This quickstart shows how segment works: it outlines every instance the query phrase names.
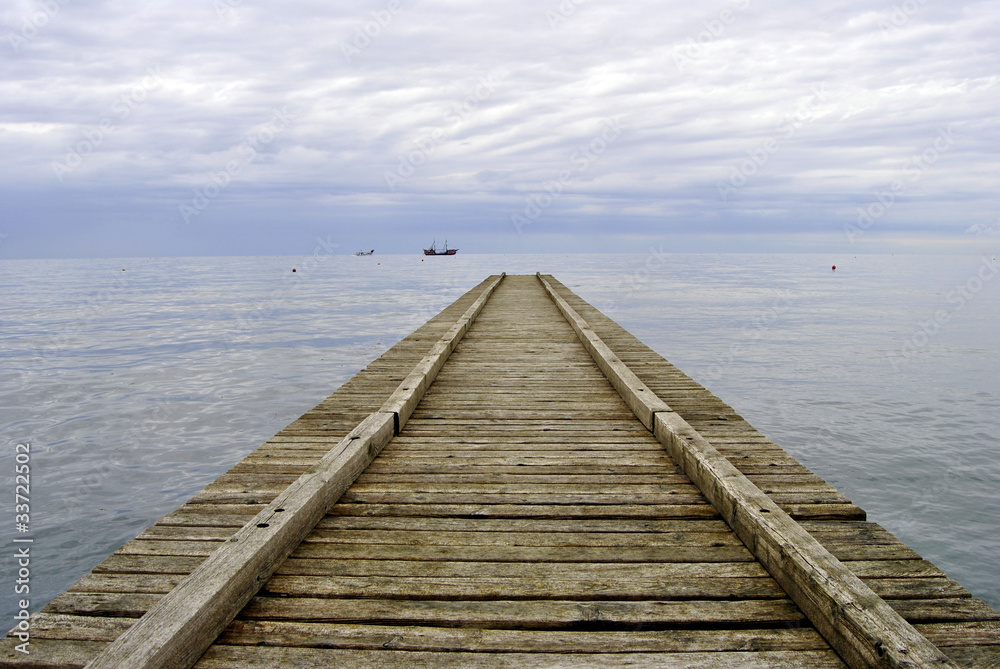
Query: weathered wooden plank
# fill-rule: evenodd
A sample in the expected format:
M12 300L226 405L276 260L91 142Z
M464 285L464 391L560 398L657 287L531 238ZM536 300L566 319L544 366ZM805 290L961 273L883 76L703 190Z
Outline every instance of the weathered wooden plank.
M825 548L738 471L702 437L673 412L656 413L656 435L688 473L762 563L801 607L820 631L852 666L949 666L949 659L915 630Z
M196 541L227 541L235 532L235 528L211 526L189 526L161 525L157 524L148 528L137 536L136 540L173 540Z
M308 538L308 542L349 543L380 543L460 545L500 545L633 546L690 545L742 545L731 532L699 532L693 527L685 529L678 527L670 532L651 533L605 532L598 533L570 532L563 528L557 532L546 532L537 530L497 532L471 531L466 528L452 531L436 529L391 529L383 527L375 530L358 528L351 531L335 528L317 526ZM139 536L139 540L167 541L226 541L235 532L230 528L203 527L153 526Z
M233 622L219 638L219 644L254 646L258 645L416 651L466 652L595 653L607 652L611 649L627 649L632 653L824 650L828 646L816 631L808 628L731 630L609 631L590 630L586 632L447 628L418 626L361 625L248 620Z
M606 533L492 532L387 530L329 530L316 528L303 543L348 544L381 544L459 546L542 546L597 547L726 546L744 546L733 534L688 532L656 533Z
M866 561L858 560L844 562L849 569L862 579L869 578L914 578L941 577L945 575L939 568L924 560L872 560Z
M525 519L507 518L396 517L389 515L375 517L365 516L340 516L328 515L317 524L317 529L364 530L460 531L465 532L497 532L501 533L518 532L569 533L657 533L690 532L732 534L730 529L722 520L684 519L646 519L626 518L610 520L604 519L570 519L550 520L542 518Z
M514 419L505 420L489 419L463 420L463 433L469 435L485 434L528 435L551 432L562 434L586 435L588 433L600 433L605 437L617 435L613 433L632 433L644 435L649 434L642 425L628 419L608 420L596 418L570 421L556 417L551 417L546 420L529 421ZM443 436L447 434L445 422L425 419L421 423L410 426L407 431L410 436L422 436L428 433L437 433Z
M175 586L133 626L87 665L93 668L124 666L138 667L191 666L277 567L392 436L395 425L391 414L377 413L371 415L325 456L317 467L305 474L214 552L188 577ZM205 545L209 542L169 542L177 544Z
M1000 644L993 645L955 646L947 648L948 656L960 667L967 667L971 669L995 669L1000 666Z
M495 600L500 598L534 600L555 599L622 600L645 600L651 597L676 600L701 599L780 599L786 595L771 578L691 578L669 581L633 577L615 578L604 574L599 578L588 578L584 573L572 579L568 573L559 578L547 578L510 576L497 578L477 577L331 576L303 576L278 574L270 578L261 594L295 597L329 597L333 598L366 597L380 599Z
M632 493L622 486L602 495L594 492L555 493L459 492L382 492L359 490L346 492L343 501L349 504L482 504L533 504L572 505L580 504L611 505L633 504L638 505L666 505L670 504L687 505L710 504L697 489L690 493L665 491ZM841 495L800 494L773 494L772 503L777 509L779 505L829 505L848 504ZM223 493L197 496L196 499L216 498L227 502L251 498L266 499L266 495L251 493Z
M449 601L255 597L241 613L241 619L266 620L310 620L320 622L395 624L431 624L441 626L504 629L579 629L599 622L602 629L656 629L675 628L682 625L797 625L806 620L800 610L789 599L726 601L672 601L660 600L624 602L581 600L577 601Z
M536 473L522 470L511 472L489 472L485 473L471 472L420 473L391 471L369 472L359 477L357 484L427 483L437 485L446 483L473 484L537 484L556 483L560 485L575 484L592 487L602 485L673 485L689 483L689 479L683 474L578 474L566 473L558 475Z
M632 373L621 359L603 342L583 319L578 316L574 317L575 312L562 297L553 290L547 281L539 275L540 280L551 298L574 330L583 344L606 377L617 390L638 419L648 429L653 430L653 417L657 411L670 411L670 407Z
M501 275L492 282L458 320L433 345L429 351L392 393L383 405L382 410L394 413L396 417L396 433L398 434L407 421L451 354L477 317L505 275Z
M165 666L190 667L323 515L332 503L337 500L405 422L422 395L503 277L499 276L438 341L396 389L378 412L369 415L312 469L303 474L264 509L159 601L133 626L87 665L93 669L118 666L147 667ZM208 542L172 542L204 544Z
M93 573L84 576L71 586L68 592L94 593L127 593L150 594L165 594L171 591L187 576L182 574L118 573Z
M598 442L591 440L570 439L564 438L558 441L535 438L532 442L525 439L517 440L484 439L461 441L454 441L430 437L393 444L392 453L403 454L410 452L422 452L431 453L441 451L454 453L470 451L484 451L528 450L527 445L533 452L554 451L616 451L622 448L622 442ZM651 440L647 443L631 441L628 451L655 451L662 446Z
M901 599L888 601L889 605L908 621L913 622L967 622L1000 620L1000 615L982 601L972 598L912 600Z
M585 504L594 505L668 505L672 504L683 505L709 504L699 492L674 494L667 492L629 494L625 492L608 493L603 495L586 493L442 493L368 492L351 490L344 494L343 504L439 504L526 505L530 504L571 505Z
M30 643L30 654L26 655L15 650L13 645L5 643L0 645L0 667L16 667L20 669L72 669L82 667L92 658L96 656L110 644L106 642L41 639Z
M442 460L459 459L467 466L498 464L521 466L529 465L542 466L546 465L567 466L604 463L618 467L624 467L634 465L652 465L657 468L673 464L666 455L642 450L627 450L580 453L572 450L548 451L543 453L526 449L499 449L494 451L454 452L449 454L436 451L428 453L423 452L407 453L392 452L386 454L382 464L404 466L408 464Z
M502 457L470 462L463 459L429 458L374 462L367 473L375 474L388 471L411 474L428 473L488 473L511 474L527 473L544 475L579 474L595 475L610 474L628 474L632 475L669 473L680 470L672 465L649 463L596 462L580 458L570 459L562 465L559 458L548 459L536 458L531 459Z
M583 573L587 578L630 577L641 579L737 578L769 578L767 572L757 562L660 562L656 563L582 562L565 563L553 562L426 561L407 559L398 560L376 559L347 559L339 560L300 558L289 558L278 571L285 575L316 576L399 576L439 578L480 577L494 578L517 577L552 578L569 578Z
M164 596L157 594L117 593L72 593L68 592L58 595L42 610L47 613L89 616L101 616L131 618L139 618Z
M392 494L401 493L405 495L430 494L450 494L458 495L469 494L481 496L504 495L516 494L537 496L542 495L607 495L607 486L595 486L591 484L565 483L557 479L545 482L531 483L518 483L514 482L494 483L439 482L435 481L405 482L376 481L372 482L356 482L352 487L352 493L359 496L367 494ZM637 498L646 495L700 495L700 491L689 482L684 482L649 484L620 484L614 488L625 495L632 495Z
M775 651L719 653L612 653L590 654L421 652L386 650L379 651L312 648L227 646L221 644L212 647L196 665L200 669L215 669L223 667L241 667L247 669L302 666L334 666L345 669L367 669L374 666L389 668L411 669L417 667L464 668L468 667L526 669L590 669L595 666L606 667L716 669L727 667L741 667L745 669L800 669L805 666L821 669L842 669L844 665L833 651Z
M808 653L830 649L648 430L637 421L534 277L514 277L502 285L450 354L419 402L408 394L400 433L274 574L263 594L254 598L203 661L212 666L284 666L292 662L394 663L404 655L410 664L462 658L470 666L515 665L526 655L536 661L587 658L598 664L636 654L658 666L673 666L714 650L713 666L752 666L763 658L812 667ZM358 419L378 410L432 347L463 329L455 324L490 284L486 281L386 354L179 509L117 552L48 607L38 620L38 643L79 643L44 650L67 666L78 666L150 609L288 485L314 466ZM932 636L980 663L990 655L967 650L997 645L989 609L878 525L864 522L864 512L757 431L723 403L573 295L560 288L566 303L598 320L589 329L619 360L610 373L634 376L699 431L741 472L889 604ZM639 502L683 500L696 495L697 504Z
M173 556L125 555L115 554L107 558L94 568L92 573L96 574L105 573L132 573L136 574L149 573L172 574L189 574L204 561L202 557Z
M515 408L505 409L485 409L481 407L464 410L458 408L450 407L434 410L421 408L416 416L424 420L437 420L446 419L450 421L483 420L537 419L542 420L551 419L552 413L549 408L536 410ZM589 408L572 411L560 411L560 420L589 420L593 415L593 411ZM620 419L628 419L630 415L627 410L603 411L607 420Z
M187 505L157 521L159 525L192 525L240 528L259 511L259 507L244 505L231 505L227 506L219 505Z
M825 638L852 667L874 667L953 666L947 656L910 626L906 621L730 463L725 456L658 397L616 356L577 312L539 275L539 280L601 368L639 418L666 447L673 460L681 466L770 573L794 599Z
M863 582L883 599L918 599L971 597L970 593L952 579L937 577L929 577L925 578L875 578L867 579Z
M649 518L657 519L670 518L715 518L720 515L710 504L685 505L679 504L655 504L639 505L621 504L593 505L580 503L560 505L526 504L367 504L344 504L333 507L329 513L333 515L360 516L399 516L497 518Z
M516 562L562 562L566 563L587 562L719 562L754 561L752 556L744 546L719 546L601 547L522 546L415 546L392 544L333 544L308 542L300 545L291 555L298 558L335 559L363 559Z
M48 639L108 642L112 641L134 624L135 619L91 616L80 616L46 613L37 613L31 617L31 640Z
M914 627L941 648L946 649L950 646L959 646L966 647L974 645L1000 645L1000 621L992 620L975 622L949 623L917 624Z

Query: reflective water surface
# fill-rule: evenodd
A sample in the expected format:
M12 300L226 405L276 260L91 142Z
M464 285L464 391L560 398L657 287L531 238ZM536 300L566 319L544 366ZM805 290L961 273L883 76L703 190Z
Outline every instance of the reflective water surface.
M763 432L867 510L868 514L995 608L1000 608L1000 351L1000 282L991 258L956 256L675 255L652 251L636 255L465 255L424 259L419 256L344 256L0 261L0 462L9 517L0 520L0 624L13 625L17 571L13 538L31 538L31 611L37 610L122 544L175 508L395 343L490 273L551 273L722 398ZM27 533L16 532L13 504L15 444L31 443L30 525Z

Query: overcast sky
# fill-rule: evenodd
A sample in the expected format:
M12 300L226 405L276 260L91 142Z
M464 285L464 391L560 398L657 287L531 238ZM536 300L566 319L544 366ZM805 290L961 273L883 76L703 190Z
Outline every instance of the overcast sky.
M936 0L848 0L819 3L754 0L684 2L387 0L342 2L8 0L0 6L0 258L28 257L310 254L320 239L344 254L362 248L407 254L444 237L467 252L643 252L651 244L679 251L995 251L1000 244L1000 147L997 113L1000 108L1000 4Z

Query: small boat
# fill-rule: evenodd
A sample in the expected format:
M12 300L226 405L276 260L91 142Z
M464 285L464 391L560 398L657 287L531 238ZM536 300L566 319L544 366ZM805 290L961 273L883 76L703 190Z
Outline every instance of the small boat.
M433 242L429 249L424 249L423 251L424 255L432 256L447 255L455 255L458 250L457 248L451 249L448 248L447 239L443 249L436 249L436 241Z
M374 254L374 249L371 250L367 252L360 250L358 251L353 255L358 256L370 256Z

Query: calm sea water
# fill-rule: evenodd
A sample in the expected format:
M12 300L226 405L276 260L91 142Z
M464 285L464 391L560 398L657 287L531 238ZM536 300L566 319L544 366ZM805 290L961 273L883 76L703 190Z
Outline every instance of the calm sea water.
M638 255L463 255L423 260L420 256L132 259L0 261L0 461L7 518L0 518L0 625L14 626L17 538L31 538L30 610L39 609L118 547L183 502L489 273L550 272L736 408L749 421L868 511L870 516L996 608L1000 608L1000 280L982 257L766 255L664 255L653 251ZM15 447L30 442L30 523L26 534L14 529Z

